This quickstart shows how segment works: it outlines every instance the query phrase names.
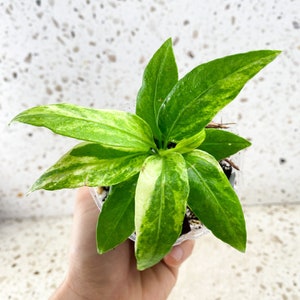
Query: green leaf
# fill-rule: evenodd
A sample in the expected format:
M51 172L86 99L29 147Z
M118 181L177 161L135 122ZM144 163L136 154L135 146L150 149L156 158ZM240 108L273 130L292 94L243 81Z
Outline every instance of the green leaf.
M130 151L134 152L143 151L149 151L150 148L155 147L150 127L146 122L137 116L126 112L110 110L100 110L82 107L70 104L53 104L45 106L38 106L27 110L16 116L12 121L17 121L37 126L42 126L48 128L58 134L86 141L99 143L107 147L116 148L125 151Z
M248 80L256 74L276 57L280 51L262 50L224 57L198 66L180 80L177 83L166 98L162 106L158 116L158 124L166 142L176 142L180 140L194 135L206 126L220 110L234 99Z
M159 139L161 138L161 134L157 124L157 115L163 101L178 80L178 73L172 46L172 40L168 39L157 51L152 58L145 69L143 77L143 81L137 97L136 110L136 114L145 120L151 127L155 138Z
M136 191L135 202L135 225L137 237L135 248L138 269L142 270L150 267L157 263L168 253L180 234L186 207L186 203L189 191L188 179L185 161L180 153L174 152L164 156L154 155L147 158L139 175Z
M210 129L205 129L206 137L203 143L199 147L199 149L207 152L214 156L216 160L220 160L226 158L251 145L249 141L239 136L227 131L219 129L209 128Z
M127 180L117 185L112 186L108 195L104 203L98 219L97 228L97 248L99 253L101 254L116 247L118 245L126 240L134 231L134 204L135 190L138 176L136 175Z
M193 212L216 237L240 251L245 251L246 245L246 232L244 216L239 200L218 162L212 155L200 150L194 150L194 151L184 155L188 170L190 190L188 201L188 205Z
M206 135L206 131L204 130L203 130L191 137L183 139L178 143L174 149L178 152L183 153L189 152L189 151L193 150L201 145L205 139Z
M51 167L35 182L30 191L41 189L52 190L67 188L74 188L82 186L108 186L117 184L128 179L140 171L142 165L148 154L125 152L119 150L107 148L95 143L81 143L75 147L61 158L58 162Z

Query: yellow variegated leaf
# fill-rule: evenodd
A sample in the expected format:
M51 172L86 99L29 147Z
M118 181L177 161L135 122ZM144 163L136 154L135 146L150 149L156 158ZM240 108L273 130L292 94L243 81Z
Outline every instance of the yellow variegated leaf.
M107 186L116 184L126 180L139 172L147 154L139 153L124 152L119 150L107 148L95 143L81 143L75 147L61 158L58 162L48 169L34 184L31 189L31 191L40 189L53 190L68 188L74 188L82 186Z
M124 151L139 152L143 151L146 152L156 147L153 141L152 132L148 124L142 119L136 115L121 111L111 110L102 110L83 107L71 104L53 104L51 105L34 107L23 112L16 116L12 121L17 121L37 126L42 126L47 128L58 134L86 141L99 143L107 147L119 149Z
M189 191L188 179L185 161L180 153L173 152L165 156L160 156L156 155L148 157L143 166L137 184L135 200L135 226L137 237L135 247L138 269L142 270L146 268L150 267L158 262L168 253L180 234L183 220L186 208L186 203Z

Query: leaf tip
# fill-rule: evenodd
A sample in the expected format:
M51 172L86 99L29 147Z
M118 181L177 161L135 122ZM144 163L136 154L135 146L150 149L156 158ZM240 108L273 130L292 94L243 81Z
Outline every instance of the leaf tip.
M164 43L163 43L161 47L165 46L169 47L173 47L173 41L172 37L170 37L166 39Z
M274 50L274 52L276 55L276 56L280 55L283 51L281 50Z
M31 190L28 190L25 195L26 195L26 197L30 195L32 192Z
M104 252L101 248L97 247L97 253L100 255L104 253Z
M27 191L27 195L31 194L31 193L41 189L47 189L43 187L43 185L39 182L39 178L30 188L28 192Z
M26 194L26 196L30 195L31 193L39 189L34 186L36 185L32 185L31 187Z
M245 253L246 252L247 240L247 235L246 230L245 232L239 241L240 242L236 242L234 246L233 244L231 245L237 250L242 253Z
M237 249L237 250L241 252L241 253L245 253L246 251L246 243L242 245Z
M19 122L18 118L20 114L16 115L15 117L12 117L14 118L10 120L8 124L8 126L11 126L12 123Z
M280 50L271 50L271 62L273 60L283 52Z
M147 263L137 261L137 269L140 271L142 271L152 266L153 265L145 264Z
M172 43L172 37L168 37L165 42L166 43Z

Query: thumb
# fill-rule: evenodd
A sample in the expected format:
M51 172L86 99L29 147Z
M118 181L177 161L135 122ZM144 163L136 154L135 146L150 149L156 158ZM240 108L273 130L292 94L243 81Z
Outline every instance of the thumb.
M180 244L173 247L170 253L165 256L164 259L165 264L166 264L171 267L179 267L192 253L192 252L195 242L194 240L187 240Z

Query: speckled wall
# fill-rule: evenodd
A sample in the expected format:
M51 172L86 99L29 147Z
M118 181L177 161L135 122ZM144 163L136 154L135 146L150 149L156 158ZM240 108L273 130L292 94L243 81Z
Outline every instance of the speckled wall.
M140 86L143 69L154 52L167 37L172 37L179 70L181 76L198 64L221 56L258 49L276 49L283 50L282 54L248 84L233 103L228 106L216 120L226 122L238 122L234 130L252 141L253 146L242 155L240 164L242 168L239 192L244 204L251 204L299 201L299 121L300 95L299 91L300 33L300 2L291 0L281 1L194 1L97 1L20 0L20 1L0 1L0 128L1 132L0 207L0 218L63 214L70 214L73 203L73 191L45 192L36 192L26 197L26 192L35 179L73 145L76 141L56 136L46 129L36 128L21 124L8 125L9 121L19 112L34 105L67 102L100 108L112 108L133 111L136 94Z

